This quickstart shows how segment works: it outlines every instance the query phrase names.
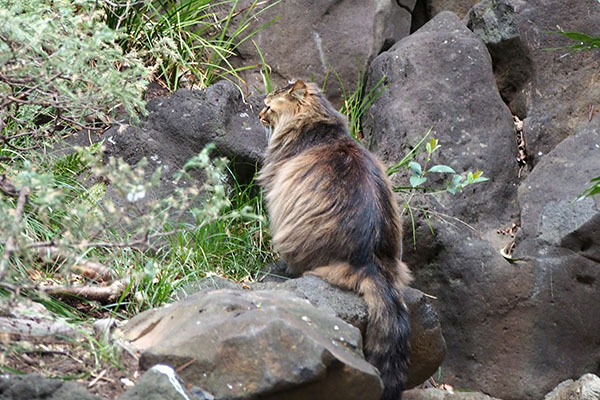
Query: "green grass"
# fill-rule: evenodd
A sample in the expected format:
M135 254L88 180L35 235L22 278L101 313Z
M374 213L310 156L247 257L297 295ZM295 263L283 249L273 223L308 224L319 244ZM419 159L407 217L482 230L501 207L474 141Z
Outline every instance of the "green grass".
M238 6L239 0L156 0L144 2L133 7L130 1L121 1L117 7L104 2L106 22L110 27L124 33L121 45L126 52L134 51L140 54L146 60L146 64L154 67L155 78L164 81L171 91L181 87L183 79L189 81L189 86L195 85L203 89L220 78L233 79L245 85L239 75L240 71L256 67L254 64L235 68L229 60L239 46L273 21L255 27L252 23L256 17L278 2L272 2L266 6L257 0L242 9Z

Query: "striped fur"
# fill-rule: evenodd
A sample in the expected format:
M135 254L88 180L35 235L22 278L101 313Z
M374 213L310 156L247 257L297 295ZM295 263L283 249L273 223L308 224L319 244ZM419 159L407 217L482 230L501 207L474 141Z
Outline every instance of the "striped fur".
M365 346L366 358L379 369L385 387L383 400L395 400L399 398L407 375L409 322L402 292L411 280L409 269L401 261L401 228L398 209L390 184L381 164L349 135L344 117L335 110L314 85L296 82L266 97L266 106L260 113L261 122L271 130L264 166L260 172L259 181L264 189L272 227L275 247L288 264L289 271L297 275L308 273L319 276L331 283L362 294L367 304L369 315Z

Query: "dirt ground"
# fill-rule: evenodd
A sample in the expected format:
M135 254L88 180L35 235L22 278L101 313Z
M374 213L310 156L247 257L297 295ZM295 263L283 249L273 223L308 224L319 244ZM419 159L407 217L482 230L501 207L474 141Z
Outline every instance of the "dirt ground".
M46 377L70 380L78 382L94 395L107 399L115 399L131 386L142 373L138 370L138 361L126 351L120 351L115 360L106 361L96 357L94 352L90 350L89 343L83 343L77 340L69 339L65 340L52 337L30 337L2 333L0 337L0 367L4 372L15 373L37 373ZM117 361L117 365L110 361Z
M28 374L36 373L49 378L55 378L78 382L94 395L107 399L115 399L131 386L142 373L138 368L137 356L118 344L116 340L99 340L93 333L91 323L68 323L55 317L40 304L26 299L17 301L0 298L0 373ZM102 318L111 316L99 313L93 317Z

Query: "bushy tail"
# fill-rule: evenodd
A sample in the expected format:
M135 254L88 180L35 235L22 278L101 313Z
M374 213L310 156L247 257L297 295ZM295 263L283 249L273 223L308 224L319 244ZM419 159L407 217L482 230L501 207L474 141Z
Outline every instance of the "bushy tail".
M401 293L402 285L394 283L394 278L385 276L383 271L378 267L374 276L364 278L360 285L360 291L363 295L368 307L368 324L366 336L365 351L366 359L372 364L377 367L384 384L384 389L382 400L399 400L407 378L409 355L410 350L408 341L410 330L408 312Z

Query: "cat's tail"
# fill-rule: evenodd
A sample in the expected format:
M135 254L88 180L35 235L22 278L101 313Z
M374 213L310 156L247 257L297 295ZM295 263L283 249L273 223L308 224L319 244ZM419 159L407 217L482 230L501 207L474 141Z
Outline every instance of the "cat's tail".
M393 271L397 270L397 265L391 266L389 270L378 265L374 269L375 273L370 276L363 278L359 285L359 290L368 305L368 323L366 336L365 351L366 359L372 364L377 367L384 384L384 391L381 400L399 400L407 379L409 356L410 349L408 340L410 332L409 317L402 293L404 285L396 274L387 275L387 271Z

